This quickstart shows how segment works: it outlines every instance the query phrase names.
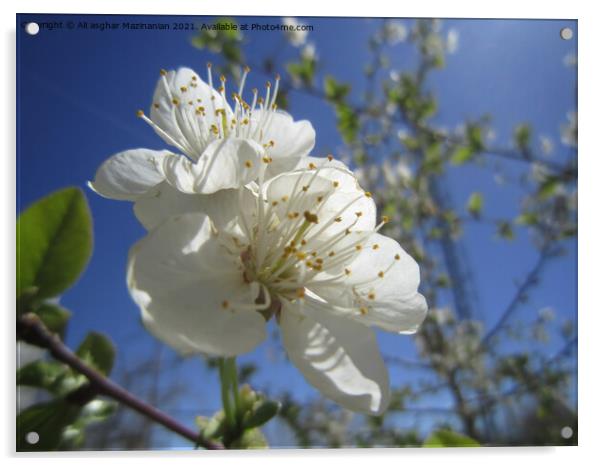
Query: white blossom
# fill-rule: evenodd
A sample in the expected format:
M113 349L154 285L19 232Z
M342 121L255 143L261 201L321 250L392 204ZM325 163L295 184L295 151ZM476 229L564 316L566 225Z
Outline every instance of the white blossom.
M138 115L153 128L164 141L178 150L179 154L167 150L133 149L116 154L102 164L89 186L103 197L136 202L135 212L141 223L150 229L162 219L163 208L174 214L188 211L190 205L197 202L189 194L212 195L223 189L236 189L256 179L263 165L270 162L264 177L269 178L295 167L301 159L309 154L315 143L315 131L308 121L295 122L290 115L277 109L276 101L279 81L278 76L273 87L268 81L264 98L259 96L257 90L253 89L251 104L242 98L249 68L245 68L237 92L233 93L233 105L229 104L226 94L226 79L222 75L219 88L214 89L210 64L208 66L206 83L192 69L182 68L176 71L162 71L154 95L149 116L139 110ZM206 199L198 202L210 202Z
M295 18L291 17L283 17L282 20L282 24L289 27L285 34L290 43L295 47L299 47L305 44L308 31L306 30L299 29L300 24Z
M283 344L289 357L309 382L330 399L354 411L376 414L385 411L390 398L388 374L379 351L372 326L396 333L414 333L426 315L426 301L417 291L419 280L418 264L395 241L378 233L384 221L376 225L376 206L369 193L363 191L352 174L339 161L310 158L306 167L281 174L265 182L261 175L257 182L240 189L222 191L206 212L192 212L168 218L131 249L128 268L128 285L132 296L141 309L143 322L150 332L184 354L203 353L218 356L232 356L252 350L265 338L266 321L274 316L279 326Z

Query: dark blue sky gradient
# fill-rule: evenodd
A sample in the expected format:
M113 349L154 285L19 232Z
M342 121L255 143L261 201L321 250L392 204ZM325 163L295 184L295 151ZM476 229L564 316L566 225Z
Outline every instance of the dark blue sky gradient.
M128 294L125 283L125 266L129 248L145 234L127 203L103 199L84 187L101 163L113 153L134 147L165 148L163 141L134 114L138 108L148 109L160 68L193 67L203 76L206 61L218 61L215 56L190 46L191 31L139 31L43 30L36 36L28 36L19 25L28 21L149 22L203 22L201 17L182 18L105 16L27 15L17 16L18 136L18 201L20 209L52 191L72 184L85 189L94 219L95 244L93 257L82 279L60 299L73 313L66 342L74 347L91 329L107 333L118 346L118 363L122 368L147 355L156 342L141 326L138 311ZM499 146L509 142L516 123L531 122L536 135L548 135L556 144L550 160L562 161L569 151L559 140L559 127L566 122L566 112L576 109L576 68L563 66L563 57L576 52L577 40L563 41L558 34L562 27L578 28L575 21L445 20L443 32L455 27L459 33L459 50L447 59L447 68L432 75L428 83L440 98L436 124L452 128L466 119L492 113ZM495 238L493 225L467 225L464 240L480 303L477 317L484 320L486 328L496 320L515 291L515 280L525 275L536 259L536 253L524 231L510 244ZM363 67L369 58L367 40L381 20L309 18L301 21L315 26L307 38L315 43L323 68L317 77L330 74L353 85L352 99L359 103L364 89ZM576 319L576 241L566 243L568 255L548 266L541 285L532 295L531 300L516 316L531 322L539 308L554 307L558 320ZM485 197L485 213L496 217L517 215L521 191L494 183L491 170L472 166L450 169L450 194L455 204L462 206L472 191L482 191ZM166 374L163 386L176 378L190 389L188 395L164 408L190 425L195 414L209 414L219 408L217 376L194 358ZM317 395L300 374L288 364L276 338L241 359L260 363L256 384L275 393L289 388L302 400ZM290 94L290 107L295 119L310 119L317 132L316 156L334 152L342 146L332 109L316 98L299 93ZM251 64L270 54L282 75L295 52L280 32L245 33L245 52ZM409 337L379 334L384 353L416 358L414 346ZM394 66L404 69L416 62L411 45L402 44L389 52ZM427 429L432 420L406 416L400 424ZM391 367L391 378L399 383L417 375L413 372ZM158 433L157 446L185 446L178 439ZM277 18L237 19L241 22L281 23ZM266 77L251 73L249 87L262 85ZM514 175L526 167L509 162L502 166ZM447 406L452 402L443 396L429 401L429 405ZM561 342L555 336L545 351L554 354Z

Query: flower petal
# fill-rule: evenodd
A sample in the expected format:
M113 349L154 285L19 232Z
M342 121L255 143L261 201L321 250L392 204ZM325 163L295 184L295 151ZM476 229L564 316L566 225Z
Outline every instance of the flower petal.
M346 267L349 273L345 280L322 286L317 283L311 284L310 289L319 296L335 306L352 309L354 318L367 325L375 325L385 330L402 333L414 333L418 328L426 316L427 308L426 300L418 291L420 276L418 264L402 248L395 240L374 232L365 242L361 251Z
M209 216L215 227L219 230L226 229L230 232L236 231L238 223L237 219L240 214L241 206L248 206L247 210L252 209L255 204L254 195L246 189L241 193L237 190L225 189L209 195L184 193L178 190L165 181L158 185L146 196L137 200L134 206L135 215L147 230L153 229L171 217L187 213L198 212L204 213Z
M280 173L291 170L296 166L300 158L308 155L314 147L316 135L313 127L308 120L294 121L291 115L282 111L271 112L270 121L262 135L261 142L268 145L270 141L274 142L273 147L269 148L268 155L274 160L270 164L266 172L266 180ZM262 119L262 112L257 112L258 116L253 119L256 121Z
M324 167L318 169L307 169L284 173L274 178L267 183L266 198L269 203L277 203L275 209L281 219L285 219L289 212L294 211L302 213L306 211L317 215L318 222L308 233L320 231L320 237L326 238L349 228L353 230L369 231L375 228L376 208L374 201L363 191L350 171L337 168Z
M380 354L374 333L371 329L350 319L331 313L325 305L306 296L301 314L295 304L285 301L280 316L280 324L284 346L291 360L303 374L309 383L318 389L322 394L348 409L370 414L382 414L388 406L390 397L388 373Z
M120 200L134 200L146 194L154 187L164 180L164 175L158 168L167 157L171 155L169 151L158 151L141 148L124 151L112 156L103 163L97 171L93 182L88 182L88 186L103 197Z
M161 168L168 182L177 189L185 193L210 194L223 189L239 188L257 178L261 169L261 159L265 153L263 147L251 140L229 138L225 140L216 140L207 147L197 162L193 163L181 156L173 156L165 158Z
M250 351L265 338L265 320L259 313L251 309L259 293L259 285L255 283L246 283L240 268L240 257L224 248L220 238L212 232L210 219L204 214L193 213L171 218L152 231L131 249L128 266L128 285L133 299L141 308L143 322L150 332L183 354L204 353L220 356L232 356Z

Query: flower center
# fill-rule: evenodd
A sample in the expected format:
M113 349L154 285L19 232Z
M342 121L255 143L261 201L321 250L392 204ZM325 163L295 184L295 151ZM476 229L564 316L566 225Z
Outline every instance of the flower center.
M226 76L220 76L220 85L214 89L211 63L207 63L207 83L201 82L196 74L192 74L184 85L176 86L174 77L171 84L168 80L170 73L161 69L162 98L154 102L150 118L140 109L137 114L167 141L192 159L197 161L209 144L216 140L230 137L252 139L268 149L274 146L276 142L267 139L273 116L277 109L276 101L278 93L280 76L276 75L273 91L271 81L266 83L265 97L259 97L257 88L252 89L252 99L250 104L243 99L244 88L250 68L245 66L238 91L231 94L233 106L229 104L226 92ZM200 86L209 88L201 91Z

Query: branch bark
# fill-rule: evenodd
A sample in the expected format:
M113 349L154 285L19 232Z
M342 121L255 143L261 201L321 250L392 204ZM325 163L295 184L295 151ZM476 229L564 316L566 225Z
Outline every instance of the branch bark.
M66 364L76 371L87 377L91 386L99 394L105 395L162 425L169 430L178 434L194 443L207 449L224 449L221 444L202 438L199 433L181 424L170 416L151 405L141 400L82 361L66 346L62 343L58 337L47 329L35 314L26 314L17 318L17 338L34 345L47 349L54 358Z

